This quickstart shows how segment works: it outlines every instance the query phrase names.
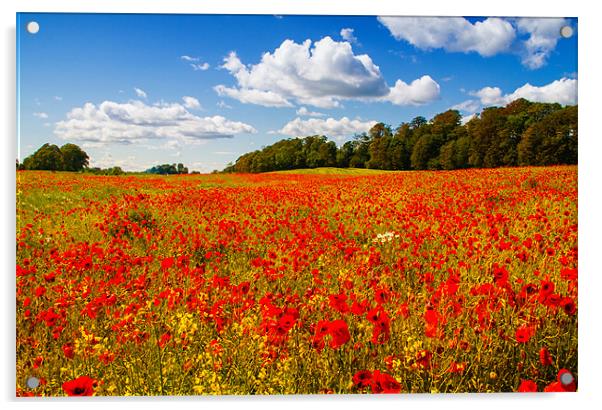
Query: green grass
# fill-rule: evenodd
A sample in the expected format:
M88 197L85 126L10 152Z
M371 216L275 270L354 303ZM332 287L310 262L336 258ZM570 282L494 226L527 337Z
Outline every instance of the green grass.
M270 172L270 174L307 174L330 175L372 175L393 172L395 171L378 170L374 169L352 168L346 168L324 167L321 168L307 169L302 169L279 171Z

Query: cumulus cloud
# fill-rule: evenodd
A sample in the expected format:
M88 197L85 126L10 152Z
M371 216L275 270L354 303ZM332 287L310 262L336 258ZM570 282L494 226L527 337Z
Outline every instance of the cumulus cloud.
M195 98L190 96L184 96L182 98L184 102L184 107L185 107L189 109L200 109L201 105L199 101Z
M397 105L420 105L434 100L438 98L440 91L440 87L438 83L433 80L430 76L426 75L413 81L409 85L401 80L397 80L394 86L390 89L390 93L384 98Z
M569 20L562 18L522 18L512 19L490 18L472 23L463 17L378 17L379 22L384 25L397 40L404 40L422 50L443 49L449 52L475 52L483 56L487 57L506 52L520 54L522 64L531 69L536 69L545 65L561 37L560 31L563 26L570 25Z
M485 87L475 92L472 92L471 95L478 97L483 105L504 105L519 98L524 98L530 101L548 103L559 103L563 105L572 105L577 103L577 80L564 77L542 86L534 86L528 83L518 88L514 92L507 94L503 94L502 90L498 87Z
M350 28L342 28L340 32L340 36L345 40L351 43L356 43L357 39L354 35L354 29Z
M519 32L529 34L529 38L523 42L524 49L522 59L523 64L529 68L536 69L543 66L552 52L555 48L560 37L561 28L570 24L565 18L519 18L516 22Z
M292 136L323 135L333 137L341 137L350 136L362 132L366 132L378 122L374 121L362 121L357 119L353 120L343 117L337 120L333 118L323 119L312 118L304 120L300 118L296 118L286 124L279 130L272 133Z
M428 75L418 80L415 87L428 86L428 91L409 88L416 80L409 86L400 80L391 89L387 84L378 67L367 54L355 55L348 41L337 42L327 36L313 43L309 39L300 44L288 39L272 52L264 53L259 64L245 66L235 52L231 52L224 60L222 68L227 70L237 80L236 88L218 84L214 89L221 96L227 96L245 103L257 104L270 107L290 107L295 103L325 108L339 107L342 100L389 101L395 104L421 104L429 101L427 96L438 98L438 84L437 95L433 95L433 81ZM412 96L403 96L399 93L413 91Z
M44 112L34 112L33 115L38 118L41 119L46 119L48 118L48 114Z
M473 23L462 17L378 17L379 22L384 25L397 40L404 40L421 49L432 49L441 48L453 52L476 52L483 56L491 56L508 50L516 35L515 29L510 22L499 18L491 18Z
M314 112L307 109L307 108L303 106L296 110L296 114L300 116L320 117L326 116L325 115L325 114L318 112Z
M141 98L147 98L147 95L145 91L139 88L134 88L134 90L137 96Z
M105 101L98 105L87 103L68 112L65 120L56 122L54 132L56 136L65 140L107 144L111 143L120 144L140 143L144 141L162 139L175 139L187 144L199 143L207 139L224 138L229 138L236 134L257 132L251 125L229 120L221 116L200 117L190 113L185 106L179 103L163 103L150 105L138 100L125 103L119 103L111 101Z

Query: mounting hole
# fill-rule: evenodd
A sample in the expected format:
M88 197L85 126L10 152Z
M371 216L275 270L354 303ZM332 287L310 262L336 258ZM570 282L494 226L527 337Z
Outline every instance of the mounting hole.
M560 35L564 38L569 38L573 35L573 31L572 27L568 26L563 26L560 31Z
M560 380L561 384L565 385L569 385L574 382L574 376L569 372L565 372L560 376Z
M34 376L27 378L26 384L28 388L33 389L37 388L40 384L40 380L36 377L32 377Z
M35 21L29 21L26 26L26 30L31 34L35 34L39 32L40 27L38 23Z

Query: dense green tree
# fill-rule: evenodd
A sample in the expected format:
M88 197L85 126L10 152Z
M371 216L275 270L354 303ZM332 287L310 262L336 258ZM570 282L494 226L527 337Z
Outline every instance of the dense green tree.
M63 155L59 147L53 144L46 143L33 154L25 159L23 163L24 168L28 170L44 170L59 171L64 170L64 160Z
M63 158L64 170L76 172L88 167L89 163L89 156L78 146L74 144L69 143L64 145L60 148Z
M353 154L348 165L353 168L365 168L367 163L370 158L369 150L370 140L369 136L365 133L355 135L353 143Z
M353 155L354 151L354 145L352 141L346 141L337 151L336 157L337 167L346 168L350 167L350 161Z
M411 165L414 170L437 169L438 167L438 161L435 159L438 155L438 141L436 137L430 134L423 134L414 145L411 157Z
M368 147L369 159L366 163L366 168L379 169L392 169L392 160L390 147L392 140L392 133L390 127L382 123L377 123L369 130L368 137L371 140Z
M184 165L180 163L181 164L163 164L155 166L145 171L145 173L156 174L166 175L175 174L188 174L188 169Z
M554 112L531 125L526 131L518 147L518 159L519 165L541 165L564 164L572 164L577 163L577 141L578 137L577 114L577 107L573 106L564 108Z

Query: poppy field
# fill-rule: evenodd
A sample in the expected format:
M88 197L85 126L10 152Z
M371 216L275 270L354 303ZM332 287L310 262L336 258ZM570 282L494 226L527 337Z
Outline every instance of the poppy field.
M303 172L161 176L153 175L96 176L83 173L21 171L17 172L16 303L16 392L17 396L136 395L506 392L576 391L577 385L578 270L577 217L577 166L394 172L322 170ZM36 388L27 387L30 376L40 380Z

